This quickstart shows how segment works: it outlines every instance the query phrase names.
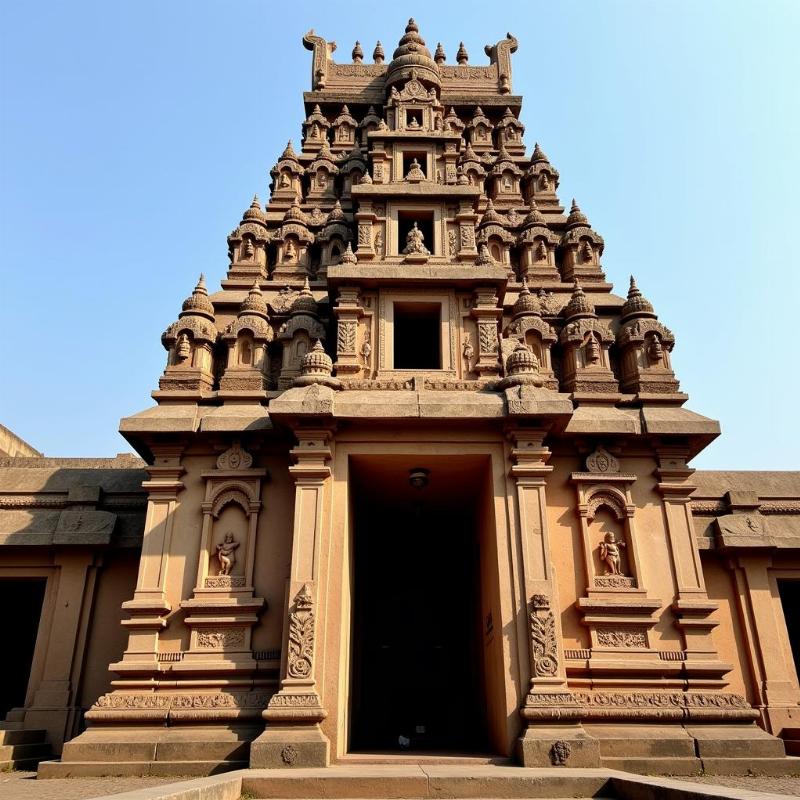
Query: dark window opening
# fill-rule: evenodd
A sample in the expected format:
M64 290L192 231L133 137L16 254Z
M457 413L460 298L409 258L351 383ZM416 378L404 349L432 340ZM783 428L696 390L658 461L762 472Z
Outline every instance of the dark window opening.
M422 123L422 112L419 110L406 110L406 128L414 128L421 127Z
M435 254L433 211L398 211L398 241L399 255L406 247L408 234L416 223L418 228L423 235L423 244L431 254Z
M394 369L441 369L441 305L433 303L394 303Z
M14 609L13 613L5 614L5 633L9 642L13 642L13 647L6 648L3 664L3 679L0 683L0 719L4 718L9 710L24 706L32 665L46 583L46 579L2 579L0 583L0 601L6 609Z
M403 152L403 177L409 174L413 161L416 160L420 169L427 178L427 159L425 151L421 152Z

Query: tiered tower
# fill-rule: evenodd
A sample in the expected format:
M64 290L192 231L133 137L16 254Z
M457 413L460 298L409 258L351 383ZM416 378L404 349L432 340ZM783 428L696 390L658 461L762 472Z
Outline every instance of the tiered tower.
M712 637L717 605L707 595L689 504L692 470L686 463L720 432L716 422L686 410L669 359L675 340L631 279L627 300L614 294L603 267L604 243L574 199L567 214L558 196L559 174L538 144L526 155L520 97L512 93L511 60L518 41L510 35L485 49L490 63L472 66L463 43L451 65L441 44L431 53L412 19L388 62L379 42L369 65L358 43L348 64L333 61L336 45L311 32L302 41L312 53L312 90L306 93L301 146L289 142L275 164L266 208L255 197L228 238L229 267L221 291L209 296L202 278L162 340L169 354L153 408L122 421L122 431L150 463L148 514L137 592L124 606L130 637L113 689L85 715L91 728L64 750L64 762L120 759L120 742L148 762L154 740L178 762L200 751L207 766L245 762L260 766L326 764L348 751L351 512L363 499L352 479L354 459L380 466L430 459L443 474L461 459L488 464L481 559L487 722L494 750L533 765L560 763L583 766L666 752L695 769L699 752L724 757L727 738L745 741L749 756L776 755L774 740L752 726L757 713L727 686L725 664Z

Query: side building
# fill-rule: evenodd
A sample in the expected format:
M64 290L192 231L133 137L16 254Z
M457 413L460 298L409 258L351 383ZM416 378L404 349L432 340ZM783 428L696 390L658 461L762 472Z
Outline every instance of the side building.
M720 434L718 423L688 409L670 361L676 338L632 279L623 297L614 293L603 263L605 244L575 200L566 210L558 197L559 173L538 144L526 155L520 97L512 93L513 35L485 48L489 64L473 66L463 45L450 65L441 44L431 53L412 19L388 63L379 43L368 65L358 43L348 64L333 61L335 44L309 32L312 78L298 150L289 142L273 169L266 207L256 197L228 238L229 266L220 291L210 294L202 277L162 337L168 360L151 408L122 420L121 430L145 464L99 463L84 476L37 459L8 461L0 476L0 504L17 502L0 554L0 575L46 582L59 648L39 624L29 687L5 726L46 732L61 760L42 763L39 774L204 773L235 766L291 767L333 764L351 753L441 752L512 757L526 765L611 766L655 772L734 771L784 769L785 744L800 727L796 621L783 613L800 595L800 473L696 473L690 460ZM80 608L59 603L65 580ZM70 556L72 573L52 560Z

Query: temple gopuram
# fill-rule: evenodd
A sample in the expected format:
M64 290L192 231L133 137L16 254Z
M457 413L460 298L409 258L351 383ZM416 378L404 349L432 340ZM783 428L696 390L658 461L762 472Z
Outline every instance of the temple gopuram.
M40 764L39 776L204 774L241 767L296 768L445 754L533 766L604 767L662 774L786 772L786 754L800 754L800 473L694 471L689 462L721 433L717 422L691 410L670 362L677 339L647 296L647 264L629 281L605 263L605 242L577 201L559 198L559 172L538 143L529 148L511 73L517 39L510 34L484 49L489 63L473 64L463 42L453 58L427 45L413 19L389 58L378 42L369 64L357 42L347 63L335 61L336 45L311 31L302 39L311 56L311 87L303 96L302 136L288 143L271 170L266 203L255 196L227 238L228 272L200 279L161 336L167 359L150 407L121 421L121 432L141 458L63 459L17 455L0 459L0 591L8 608L18 607L0 740L7 764Z

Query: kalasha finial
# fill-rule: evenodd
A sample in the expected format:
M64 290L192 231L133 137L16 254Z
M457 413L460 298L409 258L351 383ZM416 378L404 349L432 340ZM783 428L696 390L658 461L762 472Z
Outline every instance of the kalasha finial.
M382 64L384 62L385 56L384 50L380 40L378 40L374 49L373 54L373 59L374 63L378 64Z
M206 284L205 280L204 273L200 273L199 279L195 289L196 292L207 294Z
M550 163L546 155L541 148L538 142L536 142L534 148L532 156L532 161L535 162L541 161Z
M357 40L353 48L352 53L352 59L353 63L360 63L363 61L363 57L364 53L359 41Z
M630 282L628 296L629 299L634 297L641 296L641 292L638 288L636 284L635 279L632 274L630 277Z
M405 30L406 33L414 32L419 33L419 28L417 24L413 18L409 18L409 20Z
M573 197L570 213L567 219L567 226L584 225L588 225L588 220L585 214L581 210Z
M440 41L437 45L436 50L434 56L434 61L439 65L443 64L446 60L446 57L443 46Z
M460 42L456 58L458 65L464 65L468 63L468 53L463 42Z
M261 210L260 202L257 193L255 193L250 207L256 209Z

